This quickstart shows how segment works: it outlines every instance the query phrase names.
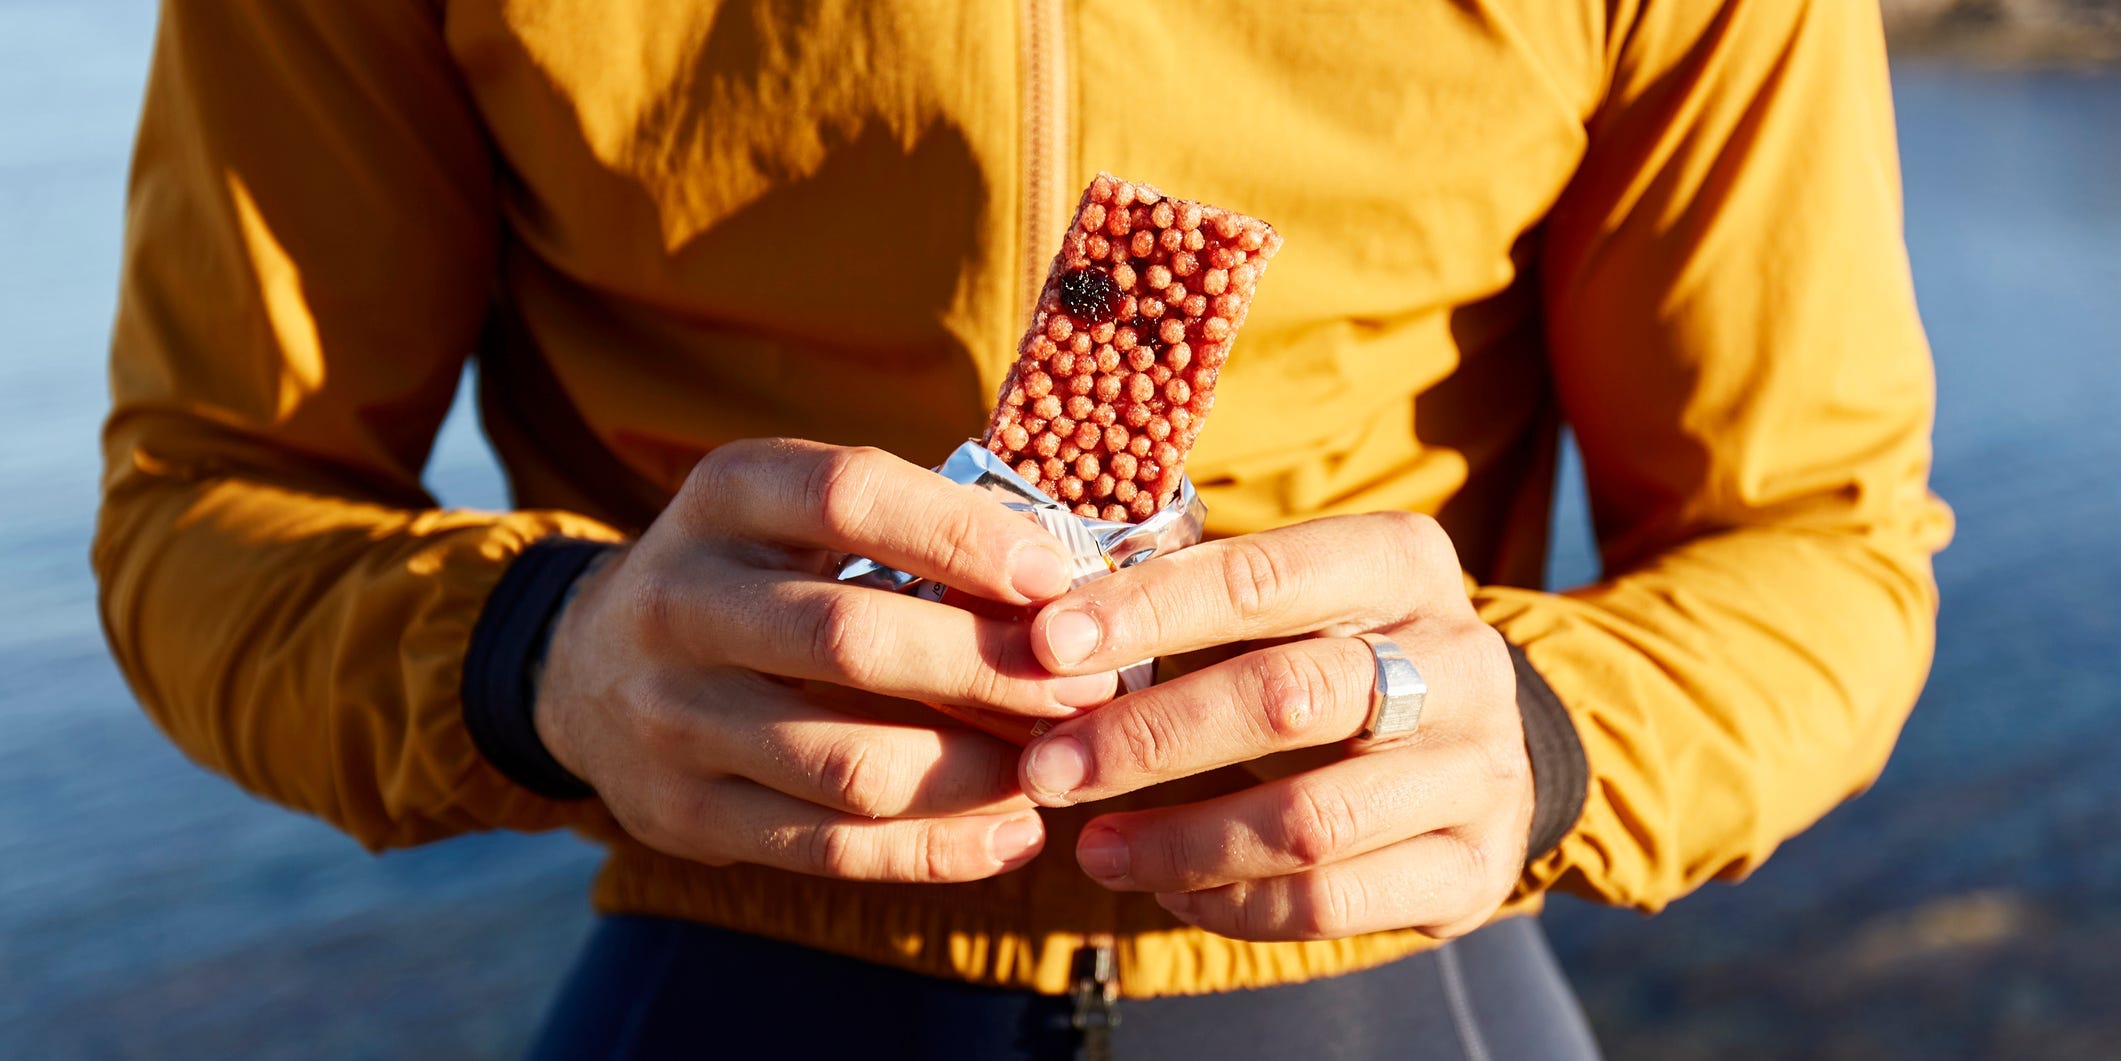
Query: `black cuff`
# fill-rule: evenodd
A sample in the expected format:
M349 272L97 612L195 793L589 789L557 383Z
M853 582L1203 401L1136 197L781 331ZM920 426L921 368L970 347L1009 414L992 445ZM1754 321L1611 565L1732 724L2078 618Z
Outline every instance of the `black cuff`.
M562 766L543 745L534 728L532 666L541 656L551 623L577 576L596 558L614 547L607 544L555 537L532 543L505 571L489 597L473 629L462 676L461 696L464 720L476 747L497 769L524 788L551 799L574 800L592 797L593 789Z
M1520 713L1535 787L1535 803L1526 864L1552 851L1576 824L1587 797L1589 771L1586 756L1572 719L1544 678L1534 669L1522 647L1510 643L1509 650L1515 665Z

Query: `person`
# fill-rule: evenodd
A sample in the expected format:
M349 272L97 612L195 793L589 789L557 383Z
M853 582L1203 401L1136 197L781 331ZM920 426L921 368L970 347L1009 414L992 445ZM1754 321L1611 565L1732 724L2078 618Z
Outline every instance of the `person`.
M479 3L172 0L164 6L133 172L94 560L111 647L146 710L199 763L380 850L486 829L575 829L610 849L593 894L603 919L538 1039L547 1056L693 1054L975 1056L1081 1050L1132 1056L1586 1056L1596 1050L1529 917L1551 890L1652 912L1713 878L1736 879L1878 773L1927 672L1947 511L1926 489L1933 378L1908 278L1882 37L1871 5L1783 1L1210 5L1151 0L987 4ZM1211 541L1072 590L1043 531L924 470L981 425L1076 191L1100 168L1270 220L1284 236L1188 470L1209 507ZM515 510L442 510L420 473L467 361ZM1580 448L1604 570L1565 594L1539 590L1562 427ZM1038 613L1028 625L831 581L827 562L861 554ZM1375 641L1402 647L1429 689L1414 733L1359 740L1377 686ZM1026 750L949 722L915 702L957 703L1055 720ZM1199 652L1158 686L1114 699L1116 665Z

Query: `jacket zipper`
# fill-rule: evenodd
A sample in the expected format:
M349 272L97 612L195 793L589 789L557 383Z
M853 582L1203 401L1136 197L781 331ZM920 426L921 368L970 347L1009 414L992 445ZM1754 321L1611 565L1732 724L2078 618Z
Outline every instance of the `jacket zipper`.
M1112 1061L1111 1029L1120 1022L1117 1004L1119 993L1114 937L1110 934L1097 933L1089 935L1073 956L1071 994L1072 1002L1071 1025L1080 1035L1080 1061Z
M1034 306L1044 286L1049 262L1066 220L1059 212L1066 209L1065 190L1059 187L1067 175L1067 134L1069 128L1064 0L1024 0L1023 56L1023 147L1024 207L1019 306L1024 313Z
M1042 293L1056 241L1065 223L1066 190L1060 186L1066 177L1068 116L1065 0L1024 0L1022 153L1024 205L1019 307L1034 307ZM1119 989L1114 938L1110 933L1091 933L1073 955L1070 1024L1081 1036L1080 1057L1085 1061L1111 1061L1110 1029L1120 1021L1117 1009Z

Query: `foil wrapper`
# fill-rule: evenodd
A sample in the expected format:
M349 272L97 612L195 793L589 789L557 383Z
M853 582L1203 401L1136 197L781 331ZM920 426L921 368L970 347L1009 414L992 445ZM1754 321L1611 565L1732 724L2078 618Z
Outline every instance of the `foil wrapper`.
M1070 554L1069 574L1075 586L1202 541L1206 510L1190 480L1183 477L1171 503L1137 524L1081 517L1025 480L977 441L966 441L934 470L950 481L980 488L1006 507L1027 514L1061 541ZM838 565L835 576L839 581L939 600L947 588L861 556L850 556ZM1154 659L1122 667L1119 679L1125 691L1137 691L1154 683Z

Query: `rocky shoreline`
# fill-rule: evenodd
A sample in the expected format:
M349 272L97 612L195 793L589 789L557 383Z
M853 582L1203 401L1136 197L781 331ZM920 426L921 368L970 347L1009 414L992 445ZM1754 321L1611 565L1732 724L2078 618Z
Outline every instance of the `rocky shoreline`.
M1880 0L1887 31L1895 56L1932 58L1995 66L2106 67L2121 65L2121 0Z

